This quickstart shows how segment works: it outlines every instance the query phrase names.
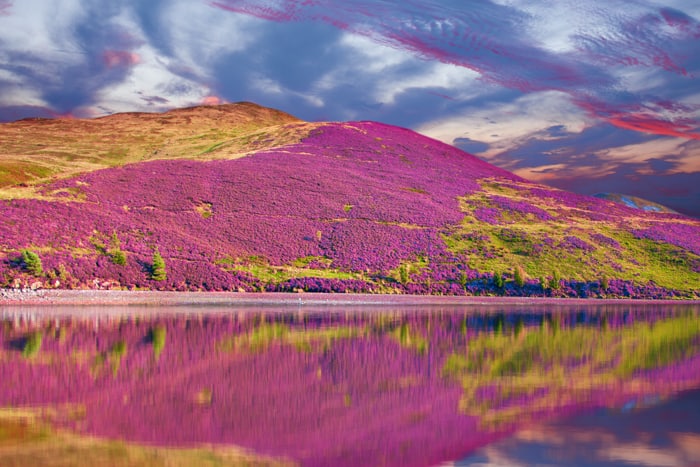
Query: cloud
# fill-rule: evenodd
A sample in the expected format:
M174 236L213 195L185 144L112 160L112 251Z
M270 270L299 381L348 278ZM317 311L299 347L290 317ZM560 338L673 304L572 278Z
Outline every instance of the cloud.
M408 51L422 57L466 68L477 72L483 80L526 93L554 91L568 95L572 102L593 117L623 128L648 133L698 138L693 129L698 123L693 111L660 112L657 108L664 98L652 95L635 95L625 91L625 71L630 68L647 68L675 74L687 80L693 79L694 58L697 54L700 23L696 18L676 9L636 3L623 11L613 9L600 2L587 2L588 8L571 1L559 2L562 8L579 9L582 18L569 14L579 27L571 28L569 34L561 24L548 28L555 33L552 41L541 40L533 26L547 22L557 23L551 12L543 10L553 2L539 2L539 9L520 9L511 4L505 5L487 1L472 2L468 8L457 2L436 3L423 1L397 3L385 1L354 0L343 2L310 2L302 0L273 1L219 0L210 4L227 11L279 22L323 22L394 48Z
M0 16L7 15L11 14L10 13L10 9L12 6L12 1L10 0L0 0Z

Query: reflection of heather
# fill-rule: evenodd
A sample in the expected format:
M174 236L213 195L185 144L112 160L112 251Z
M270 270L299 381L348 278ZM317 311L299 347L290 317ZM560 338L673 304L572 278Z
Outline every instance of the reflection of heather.
M462 382L465 391L462 406L464 412L480 416L482 422L501 423L539 412L574 406L584 397L599 401L614 397L628 385L641 393L661 390L656 379L650 381L651 374L676 375L666 383L671 391L684 387L689 378L697 384L700 343L700 324L694 312L673 318L655 320L652 325L643 321L628 323L602 321L600 328L562 326L558 320L543 321L539 328L526 328L522 323L505 332L498 332L494 335L479 335L467 343L466 352L456 352L449 357L445 366L445 374Z
M498 429L512 429L528 419L566 413L584 407L621 403L625 397L647 394L666 394L699 384L697 311L676 313L672 307L615 307L587 313L565 308L530 314L441 310L429 313L354 314L346 313L245 314L221 317L201 315L156 320L131 319L109 322L47 320L37 328L5 323L0 332L0 379L14 383L0 385L0 404L8 406L79 404L58 421L81 432L159 445L234 444L267 454L298 459L305 465L375 465L389 459L391 465L433 465L459 457L499 435L488 427L495 422ZM22 357L22 345L36 328L43 336L41 349L31 360ZM156 358L156 329L165 336Z

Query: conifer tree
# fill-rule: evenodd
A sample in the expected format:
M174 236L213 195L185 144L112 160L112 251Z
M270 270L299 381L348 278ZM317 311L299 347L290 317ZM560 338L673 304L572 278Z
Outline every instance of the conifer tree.
M501 273L499 272L494 272L494 284L496 288L500 289L504 287L504 280Z
M166 266L164 260L158 250L156 250L153 255L152 261L151 274L151 279L158 281L164 281L166 278Z
M25 249L21 251L22 258L22 262L27 271L33 275L38 277L43 275L43 270L41 260L39 256L35 253L29 250Z
M516 285L520 288L524 287L525 283L525 278L526 274L522 267L521 266L517 266L514 271L514 281Z

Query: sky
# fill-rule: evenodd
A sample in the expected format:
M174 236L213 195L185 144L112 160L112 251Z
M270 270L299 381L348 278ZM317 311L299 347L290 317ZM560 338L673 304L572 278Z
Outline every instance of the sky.
M125 111L160 111L183 106L249 101L282 110L308 121L372 120L406 127L458 147L530 180L585 194L614 191L652 200L700 218L700 2L696 0L345 0L111 0L0 0L0 122L29 117L94 117Z

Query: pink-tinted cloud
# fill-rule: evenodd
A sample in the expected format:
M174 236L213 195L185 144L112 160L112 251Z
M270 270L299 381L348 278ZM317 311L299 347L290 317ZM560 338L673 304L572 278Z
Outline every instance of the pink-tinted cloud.
M528 14L510 7L488 2L470 2L468 6L460 2L434 2L423 0L397 2L370 0L348 0L341 2L329 0L218 0L211 2L212 6L232 12L278 22L319 21L368 37L382 44L411 52L426 58L468 68L479 73L484 80L522 92L557 91L569 94L574 102L593 116L623 128L643 132L697 139L694 128L700 126L675 102L625 91L624 85L610 69L653 69L673 74L684 80L694 80L690 67L696 66L700 21L670 8L648 9L642 13L628 12L602 7L595 13L600 25L594 32L571 33L575 48L561 52L545 48L530 34ZM663 105L675 108L670 116Z
M104 63L108 68L123 67L128 67L140 63L141 59L139 55L135 53L123 50L105 50L102 55Z
M0 0L0 16L5 15L9 15L10 13L10 9L12 5L12 1L10 0Z
M208 95L203 98L201 104L204 105L218 105L224 103L222 99L217 96L213 95Z
M585 110L593 117L604 120L617 127L640 132L661 135L700 140L700 134L694 132L698 123L683 116L698 109L683 104L666 101L655 102L653 106L649 105L622 106L615 108L604 102L591 99L583 99L576 102L578 106ZM663 120L656 115L661 112L665 112L667 116Z

